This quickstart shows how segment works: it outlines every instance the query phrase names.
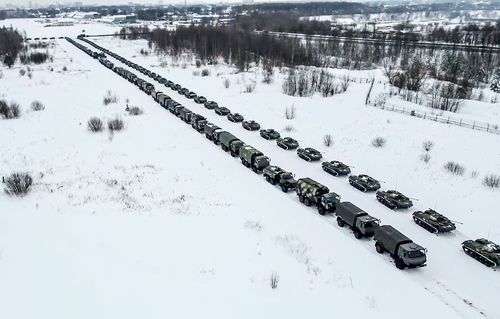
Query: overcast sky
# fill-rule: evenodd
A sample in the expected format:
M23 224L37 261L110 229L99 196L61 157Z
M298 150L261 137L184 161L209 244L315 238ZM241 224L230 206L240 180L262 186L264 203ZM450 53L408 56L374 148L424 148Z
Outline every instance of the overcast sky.
M130 0L57 0L13 0L0 0L0 8L6 4L10 4L18 6L27 6L31 3L34 5L45 6L50 4L63 3L69 3L80 2L84 4L90 4L94 5L97 4L101 5L118 4L127 4ZM184 0L134 0L130 2L145 4L177 4L184 3ZM190 1L186 1L193 4L196 3L222 3L220 2L230 3L241 2L241 0L228 0L224 1L210 0L194 0ZM374 0L348 0L346 1L359 2L368 2ZM256 2L272 2L272 0L261 0L257 1L253 0ZM310 0L302 2L312 2Z

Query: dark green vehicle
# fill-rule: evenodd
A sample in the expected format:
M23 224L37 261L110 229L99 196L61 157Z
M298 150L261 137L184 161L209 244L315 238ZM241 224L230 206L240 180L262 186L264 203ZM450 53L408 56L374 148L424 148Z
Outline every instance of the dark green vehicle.
M183 95L187 96L186 95L189 91L189 89L185 88L180 88L182 89L178 90L178 93L182 95Z
M197 96L194 98L194 102L198 104L203 104L208 100L203 96Z
M367 175L362 174L360 175L353 175L349 176L349 184L363 192L371 191L375 191L378 190L381 186L380 187L380 182L373 178Z
M239 148L239 156L243 165L247 167L252 169L256 174L262 172L264 168L270 165L270 159L261 152L249 145L244 145Z
M218 107L218 103L214 101L206 101L204 104L204 106L208 109L216 109L214 108Z
M407 197L401 193L395 190L388 190L386 191L377 191L376 196L377 200L384 205L391 209L406 209L412 207L413 205L412 201Z
M417 211L412 214L413 219L416 224L427 230L432 233L440 233L449 232L455 230L456 228L455 224L446 217L442 215L431 209L423 211Z
M277 166L270 165L263 169L263 175L267 182L273 185L278 184L283 192L287 192L296 188L297 181L294 178L293 174L284 170Z
M335 212L337 204L341 203L340 202L340 196L337 194L329 191L328 187L321 184L310 178L302 178L297 181L296 192L300 202L307 206L316 205L317 208L320 215L324 215L328 212Z
M334 161L327 162L323 162L322 165L322 169L326 172L334 176L343 176L349 174L351 171L349 167L345 164L339 161L334 160Z
M172 88L174 90L179 92L182 88L183 87L179 84L175 84Z
M494 268L500 265L500 246L484 238L479 238L481 239L463 241L462 245L463 251L468 255L475 259L483 264L488 267Z
M274 140L280 137L280 133L273 129L264 129L260 130L260 136L268 140Z
M276 142L278 146L286 150L293 150L298 148L299 147L299 143L294 139L290 137L279 137L281 138L277 138Z

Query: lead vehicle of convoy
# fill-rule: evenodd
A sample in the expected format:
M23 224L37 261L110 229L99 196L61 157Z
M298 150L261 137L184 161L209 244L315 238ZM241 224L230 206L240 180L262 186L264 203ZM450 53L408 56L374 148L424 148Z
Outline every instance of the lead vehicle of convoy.
M345 224L353 231L354 235L357 239L364 237L369 237L373 236L376 228L379 227L380 221L376 218L371 216L365 212L361 209L350 202L342 202L337 205L336 214L337 218L337 222L340 227L344 227Z
M270 165L270 159L261 152L249 145L244 145L239 148L239 156L243 165L252 169L256 173L262 172L264 168Z
M323 215L329 212L334 212L338 203L340 203L340 196L337 194L329 191L327 187L315 181L310 178L302 178L297 181L296 192L299 198L299 201L307 206L316 205L318 210L319 214Z
M294 178L293 174L289 172L285 171L279 167L270 165L263 169L263 175L267 182L273 185L278 184L283 192L287 192L296 188L297 181Z
M397 268L402 270L407 267L410 268L421 267L425 266L426 260L426 249L415 243L410 239L389 225L383 225L375 228L374 236L376 251L381 254L387 251L394 260Z
M239 139L232 134L226 131L223 131L219 133L218 138L220 142L221 146L222 149L227 152L228 151L230 152L231 156L235 157L238 156L240 147L244 145L244 143Z

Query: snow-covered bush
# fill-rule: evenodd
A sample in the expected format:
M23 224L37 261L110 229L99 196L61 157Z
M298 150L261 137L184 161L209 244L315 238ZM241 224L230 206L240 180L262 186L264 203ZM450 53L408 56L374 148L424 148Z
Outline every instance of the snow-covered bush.
M423 144L423 149L427 152L428 152L433 148L434 144L432 141L424 141Z
M32 178L29 174L25 173L13 173L5 179L6 188L5 186L5 192L10 195L20 196L20 197L24 196L28 193L33 182Z
M200 68L202 63L201 62L200 60L196 60L195 63L196 67L199 68Z
M26 70L22 68L19 70L19 75L22 76L24 76L26 74Z
M244 87L244 91L242 92L247 93L252 93L254 92L256 87L256 83L254 82L250 82L252 83L246 83Z
M484 185L491 188L500 188L500 176L491 174L484 177L483 182Z
M11 119L20 117L21 110L19 104L15 102L11 102L11 105L7 104L4 100L0 100L0 116L1 116L6 119Z
M128 111L129 115L138 116L136 115L141 115L143 113L142 109L136 106L132 106L134 107L130 107Z
M108 90L105 95L103 99L103 104L106 105L113 103L117 103L118 101L118 97L114 93L109 90Z
M94 132L98 132L102 131L103 127L103 123L102 120L96 117L93 117L87 122L89 131Z
M283 130L286 132L291 132L295 131L294 127L291 125L286 125Z
M455 162L451 161L448 161L444 166L445 169L449 172L455 175L463 175L465 171L465 167Z
M39 101L36 100L31 103L31 106L30 106L33 111L41 111L45 109L45 107L43 103Z
M198 70L195 70L192 72L193 76L200 76L201 74L202 73Z
M209 70L207 69L203 69L201 73L202 78L203 77L211 75L210 74Z
M371 142L372 145L377 148L380 148L384 146L386 142L385 138L381 137L375 137Z
M124 128L124 124L122 120L118 118L114 118L116 119L109 120L108 123L108 129L112 132L116 131L120 131Z
M68 70L66 66L63 66L62 71L65 72Z
M500 69L497 69L494 75L493 80L490 86L490 88L493 92L497 93L500 93Z
M286 107L285 114L285 118L289 120L294 119L296 115L295 106L293 105L289 106L291 107Z
M325 136L324 134L323 141L325 146L330 147L332 145L333 141L331 134L326 134Z
M226 89L229 88L230 84L230 81L227 77L225 80L224 78L223 84Z
M270 285L272 289L276 289L278 287L279 279L279 274L275 272L273 272L270 276L269 281L270 279Z
M474 170L472 172L471 170L470 177L473 178L477 178L479 176L479 172Z
M432 156L428 153L425 153L421 155L420 158L424 163L428 163L430 161L431 157Z

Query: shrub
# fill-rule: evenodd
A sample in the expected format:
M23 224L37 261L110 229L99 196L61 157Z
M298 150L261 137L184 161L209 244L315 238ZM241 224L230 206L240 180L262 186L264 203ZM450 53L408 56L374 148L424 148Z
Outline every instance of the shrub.
M32 52L28 58L29 61L36 64L40 64L44 63L49 59L49 55L47 53L39 52L34 52L33 54Z
M0 115L1 115L6 118L8 118L8 114L10 113L10 108L7 103L3 100L0 100Z
M332 137L330 134L326 134L325 136L324 134L323 141L325 146L329 147L331 146L333 142Z
M424 141L423 144L423 149L427 152L428 152L432 149L434 145L432 141Z
M63 66L62 71L65 72L68 70L66 66Z
M223 82L224 86L226 89L230 87L230 80L227 78L223 80L225 81Z
M194 70L192 74L194 75L192 76L200 76L200 74L201 74L199 70Z
M185 62L181 63L181 67L182 69L186 69L187 68L187 64L188 63Z
M201 73L202 77L209 76L210 74L210 73L208 69L203 69Z
M470 176L472 178L477 178L479 176L479 172L474 170L475 171L471 171Z
M12 102L10 106L10 111L11 117L9 118L19 118L21 113L20 105L18 103L14 102Z
M483 182L484 185L491 188L500 188L500 176L491 174L484 177Z
M430 161L431 157L429 153L425 153L421 155L420 158L423 162L428 163Z
M103 123L102 120L96 117L92 117L88 122L88 129L92 132L98 132L102 131L103 127Z
M109 120L108 123L108 129L112 132L116 131L120 131L124 128L124 124L122 120L118 118L114 118L116 119Z
M39 101L33 101L31 104L31 109L34 111L41 111L45 109L45 106Z
M25 70L21 68L19 71L20 76L24 76L26 74L26 70Z
M291 132L295 131L294 127L291 125L286 125L283 130L286 132Z
M201 61L200 60L196 60L195 63L197 68L200 68L201 66Z
M383 137L377 137L373 139L371 143L374 147L379 148L383 147L385 145L386 141Z
M132 106L134 107L130 107L128 111L129 115L138 116L136 115L141 115L143 113L142 109L136 106Z
M103 104L106 105L113 103L117 103L118 102L118 98L114 93L109 90L106 93L106 94L103 99Z
M270 277L270 285L272 289L276 289L278 287L279 279L279 274L275 272L273 272Z
M5 190L7 194L21 197L26 195L29 191L33 181L32 177L26 173L13 173L8 177L4 180L6 185Z
M256 87L256 83L247 83L246 85L245 83L244 93L253 93Z
M449 172L455 175L463 175L465 171L465 168L461 165L455 162L451 161L448 161L444 166L445 169Z
M294 119L296 114L295 110L295 106L294 105L290 105L292 106L286 108L285 113L285 118L289 120Z

